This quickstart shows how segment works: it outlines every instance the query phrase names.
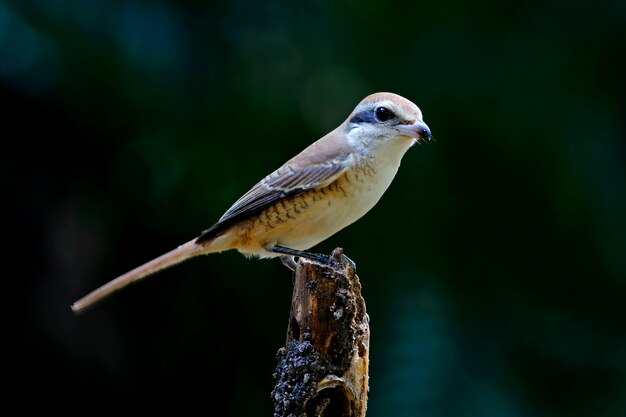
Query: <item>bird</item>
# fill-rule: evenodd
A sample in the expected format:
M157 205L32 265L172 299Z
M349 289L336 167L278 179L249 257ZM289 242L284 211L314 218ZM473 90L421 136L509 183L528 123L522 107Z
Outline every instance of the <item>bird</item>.
M215 253L235 249L249 257L266 258L280 257L281 261L292 269L296 268L295 258L307 258L316 261L329 260L328 256L314 253L307 250L359 219L375 206L396 175L405 152L414 145L432 141L431 131L424 121L421 110L411 101L395 93L382 92L369 95L360 101L345 121L265 177L234 203L215 224L202 232L195 238L160 256L108 282L72 304L71 309L75 312L82 311L127 285L169 267L199 255Z

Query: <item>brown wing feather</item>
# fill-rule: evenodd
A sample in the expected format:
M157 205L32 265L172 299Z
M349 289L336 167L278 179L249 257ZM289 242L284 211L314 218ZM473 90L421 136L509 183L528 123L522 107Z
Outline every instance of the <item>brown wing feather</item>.
M197 244L209 240L228 227L261 211L276 202L291 196L299 194L311 188L322 187L331 183L345 171L346 167L345 161L336 159L328 162L301 167L294 164L285 165L266 177L240 198L224 214L217 223L205 231L196 239Z

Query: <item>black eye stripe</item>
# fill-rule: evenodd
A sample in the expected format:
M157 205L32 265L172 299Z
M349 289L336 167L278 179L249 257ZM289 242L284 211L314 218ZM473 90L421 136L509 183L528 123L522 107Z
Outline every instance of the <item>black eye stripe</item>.
M355 114L350 120L349 122L358 124L363 123L373 123L377 122L377 120L373 111L371 110L366 110Z
M349 123L354 123L358 124L363 123L378 123L386 121L395 117L395 115L392 111L385 107L381 106L371 110L366 110L356 113L349 121ZM389 117L385 118L385 115L381 118L378 113L380 109L384 109L383 112L386 111Z

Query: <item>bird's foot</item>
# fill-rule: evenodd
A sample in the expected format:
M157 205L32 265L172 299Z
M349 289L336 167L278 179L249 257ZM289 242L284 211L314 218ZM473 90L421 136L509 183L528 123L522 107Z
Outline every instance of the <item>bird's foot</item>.
M280 259L283 264L284 265L292 271L295 271L297 267L297 263L294 256L290 256L284 255L285 256L280 256Z
M347 264L351 269L356 270L356 264L344 254L342 248L336 248L330 256L328 255L305 251L298 250L280 246L275 246L268 250L283 255L280 258L282 263L294 272L297 265L295 261L294 257L303 258L322 264L328 265L336 268L340 268Z
M331 262L337 266L342 267L346 263L351 270L356 271L356 266L355 262L351 260L348 256L345 255L342 248L335 248L332 253L330 257L331 258Z

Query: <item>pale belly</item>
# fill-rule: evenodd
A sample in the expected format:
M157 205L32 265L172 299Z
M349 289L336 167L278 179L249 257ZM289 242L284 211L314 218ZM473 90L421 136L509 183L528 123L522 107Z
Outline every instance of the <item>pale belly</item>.
M397 171L397 166L388 166L365 166L352 170L324 189L318 190L311 190L265 210L255 219L251 220L240 236L240 244L244 243L239 249L242 253L264 257L274 257L278 255L265 249L275 245L301 250L306 250L316 245L357 220L365 214L377 203L392 181ZM248 246L243 242L249 242Z

